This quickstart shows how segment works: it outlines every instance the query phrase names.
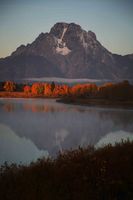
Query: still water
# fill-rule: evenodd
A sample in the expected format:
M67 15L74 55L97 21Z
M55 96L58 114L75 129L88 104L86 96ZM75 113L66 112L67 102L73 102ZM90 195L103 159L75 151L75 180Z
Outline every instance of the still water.
M61 103L57 103L56 100L50 99L0 99L0 164L2 164L6 161L10 163L14 162L27 164L35 160L40 157L55 156L57 155L59 151L62 151L66 149L76 148L79 146L95 145L97 147L110 143L114 144L116 140L118 143L122 139L128 139L133 140L133 110L123 109L114 109L108 108L92 107L72 105L66 105Z

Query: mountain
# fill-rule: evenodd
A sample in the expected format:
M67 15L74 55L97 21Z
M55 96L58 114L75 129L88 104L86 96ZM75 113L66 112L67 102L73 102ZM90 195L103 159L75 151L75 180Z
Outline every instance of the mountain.
M49 33L41 33L31 44L23 45L19 47L8 57L0 59L0 80L5 80L9 79L13 80L26 78L53 77L76 78L103 79L133 79L133 54L123 56L111 53L104 47L100 43L97 39L96 35L91 31L86 31L81 28L81 26L74 23L56 23L51 29Z

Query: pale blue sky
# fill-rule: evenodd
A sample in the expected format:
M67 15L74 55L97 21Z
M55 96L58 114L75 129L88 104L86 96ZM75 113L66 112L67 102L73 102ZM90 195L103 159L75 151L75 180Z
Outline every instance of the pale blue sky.
M10 55L16 48L22 44L30 43L42 32L49 32L50 28L57 22L74 22L80 24L83 29L87 30L91 30L96 33L98 39L106 48L112 52L124 55L126 54L133 53L133 0L0 0L0 57L4 57Z

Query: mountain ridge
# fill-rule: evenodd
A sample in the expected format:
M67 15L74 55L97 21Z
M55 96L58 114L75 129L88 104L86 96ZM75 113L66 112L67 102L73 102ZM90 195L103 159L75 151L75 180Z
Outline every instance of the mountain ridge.
M21 45L9 56L5 58L0 58L0 79L15 79L47 77L77 78L112 79L116 79L120 78L127 79L133 78L133 54L123 56L112 53L105 48L97 39L96 34L91 31L86 31L81 28L81 26L74 23L59 22L54 25L51 29L49 33L42 33L30 44L25 45Z

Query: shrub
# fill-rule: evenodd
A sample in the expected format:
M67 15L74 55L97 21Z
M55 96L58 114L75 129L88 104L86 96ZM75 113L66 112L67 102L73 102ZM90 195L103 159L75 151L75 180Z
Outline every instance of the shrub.
M32 94L39 95L43 94L44 92L44 87L42 83L34 83L31 88L31 90Z
M14 91L16 88L16 86L14 82L12 81L6 81L4 85L4 90L10 92Z
M24 93L29 94L31 91L31 87L27 85L25 87L24 85L23 91L24 89Z

